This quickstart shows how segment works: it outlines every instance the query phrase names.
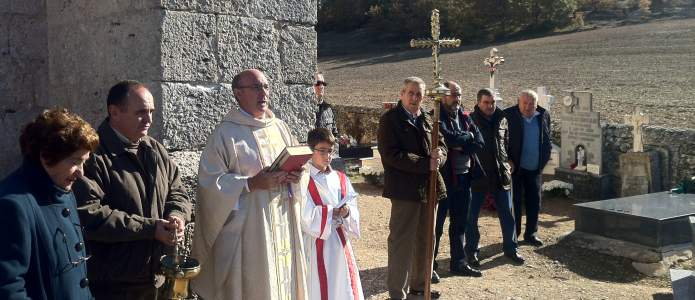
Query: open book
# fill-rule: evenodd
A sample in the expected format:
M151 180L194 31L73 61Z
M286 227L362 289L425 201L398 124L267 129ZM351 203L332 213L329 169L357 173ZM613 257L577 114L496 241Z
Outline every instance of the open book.
M304 145L300 145L296 146L292 146L286 147L271 165L269 171L273 172L276 171L283 171L290 172L299 170L311 157L313 152L308 146Z

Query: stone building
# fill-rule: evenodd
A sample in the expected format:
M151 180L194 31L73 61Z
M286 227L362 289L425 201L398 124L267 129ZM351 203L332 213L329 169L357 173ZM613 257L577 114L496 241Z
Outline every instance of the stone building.
M124 0L104 1L82 0L0 0L0 129L0 177L4 177L20 163L18 140L21 128L43 109L58 106L65 107L79 114L96 127L106 116L106 95L110 86L122 79L135 79L147 84L155 97L155 120L150 134L164 143L171 151L179 151L181 155L195 158L194 152L203 147L207 137L222 116L236 103L231 90L231 78L243 69L256 68L263 70L271 83L271 108L290 125L301 141L313 122L311 85L316 67L316 0Z

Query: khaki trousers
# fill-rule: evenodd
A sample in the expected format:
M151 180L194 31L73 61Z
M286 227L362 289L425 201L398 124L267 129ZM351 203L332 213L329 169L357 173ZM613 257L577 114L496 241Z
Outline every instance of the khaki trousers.
M432 264L426 265L426 237L427 231L426 224L427 212L427 203L404 200L391 200L392 207L389 225L388 250L388 260L387 287L390 298L399 299L406 299L408 291L424 291L425 281L431 278L425 278L425 272L432 268ZM434 231L434 225L431 226L430 231Z

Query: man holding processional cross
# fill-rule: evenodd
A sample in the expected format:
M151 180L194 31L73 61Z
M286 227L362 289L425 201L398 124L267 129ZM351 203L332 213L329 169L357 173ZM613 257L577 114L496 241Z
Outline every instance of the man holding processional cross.
M437 201L446 197L446 192L443 180L439 170L446 160L447 147L439 133L439 123L420 106L426 89L425 81L417 77L408 77L404 81L397 105L385 113L380 119L378 131L378 147L384 168L385 181L383 195L391 200L392 207L389 225L387 286L390 299L405 299L408 293L414 295L424 295L426 299L439 298L440 294L430 290L434 241L434 216ZM435 116L439 116L439 101L450 91L442 85L439 69L439 47L460 46L460 40L439 39L439 12L434 10L432 16L432 40L411 40L411 47L433 47L435 85L426 95L435 99Z

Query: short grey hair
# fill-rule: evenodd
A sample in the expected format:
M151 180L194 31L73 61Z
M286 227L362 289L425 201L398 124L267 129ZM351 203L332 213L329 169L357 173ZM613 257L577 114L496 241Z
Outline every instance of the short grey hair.
M532 99L533 99L534 103L538 103L538 94L534 91L530 89L526 89L521 92L520 91L519 98L523 97L521 96L526 96Z
M403 82L403 89L401 90L405 90L406 87L411 84L414 83L418 84L423 91L426 89L426 85L424 81L422 79L418 77L413 76L411 77L405 78Z

